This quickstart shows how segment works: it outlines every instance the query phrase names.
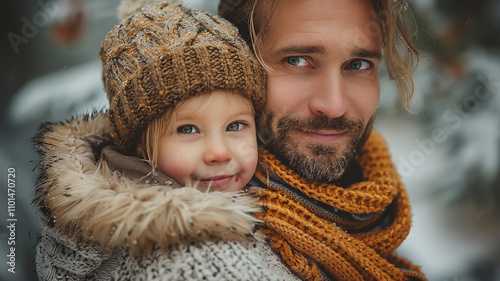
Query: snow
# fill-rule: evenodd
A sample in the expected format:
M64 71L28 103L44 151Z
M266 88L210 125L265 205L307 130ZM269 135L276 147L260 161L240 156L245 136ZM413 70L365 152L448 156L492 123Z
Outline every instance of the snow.
M13 122L22 124L32 122L35 120L58 120L62 118L67 118L76 113L94 109L102 109L107 108L108 104L107 98L103 88L101 77L101 63L98 61L92 61L85 64L68 69L66 69L47 75L39 77L25 84L15 96L9 109L8 116Z

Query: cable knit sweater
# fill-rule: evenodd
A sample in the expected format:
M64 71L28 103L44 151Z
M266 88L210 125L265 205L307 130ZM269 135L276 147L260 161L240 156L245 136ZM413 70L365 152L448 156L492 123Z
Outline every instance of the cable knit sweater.
M40 280L288 280L267 267L273 252L254 233L254 225L257 220L251 215L257 209L252 206L252 199L244 193L203 193L193 188L176 186L175 182L163 175L143 173L148 165L138 159L134 160L118 153L111 148L109 138L110 124L104 113L77 117L64 123L42 125L34 140L41 158L39 165L40 174L37 180L34 203L37 208L42 229L42 236L37 249L36 264ZM118 172L116 168L128 170Z

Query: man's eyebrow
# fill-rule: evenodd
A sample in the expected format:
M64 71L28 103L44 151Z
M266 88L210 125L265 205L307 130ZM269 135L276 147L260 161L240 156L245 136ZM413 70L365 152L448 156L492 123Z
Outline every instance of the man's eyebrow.
M278 53L283 54L325 54L327 53L325 47L316 45L308 46L291 45L280 49L279 48Z
M281 54L279 55L295 54L299 55L304 54L316 54L324 55L328 52L325 47L320 45L302 46L298 45L291 45L277 50L276 53ZM369 58L378 60L382 60L382 53L377 50L372 50L363 48L359 48L352 51L351 53L351 57Z
M368 58L380 60L382 59L382 54L381 52L377 50L361 49L357 49L351 52L351 54L352 57Z

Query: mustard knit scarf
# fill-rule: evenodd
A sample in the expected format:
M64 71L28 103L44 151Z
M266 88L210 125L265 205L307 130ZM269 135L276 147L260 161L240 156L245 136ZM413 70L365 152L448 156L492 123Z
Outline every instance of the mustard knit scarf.
M265 210L255 216L264 221L262 230L270 240L271 246L282 258L292 271L305 280L320 280L322 270L336 280L426 280L418 267L392 253L403 241L409 233L411 221L408 196L394 167L385 142L379 134L374 131L355 159L363 171L364 181L353 184L347 188L321 183L309 183L279 162L275 157L265 150L261 151L261 164L256 173L260 188L254 189L258 198L256 203L265 206Z

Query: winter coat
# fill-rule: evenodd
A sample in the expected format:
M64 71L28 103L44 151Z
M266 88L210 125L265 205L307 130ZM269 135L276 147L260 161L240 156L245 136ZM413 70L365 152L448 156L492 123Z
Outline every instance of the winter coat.
M281 263L279 258L262 238L253 231L257 220L251 215L257 208L252 206L253 198L243 193L204 193L190 187L181 187L164 175L142 172L150 166L137 158L121 155L114 150L109 136L110 124L105 114L97 113L90 115L79 116L62 123L49 123L42 125L34 141L40 156L39 173L36 186L34 203L38 212L43 234L37 248L36 265L40 280L264 280L292 280L297 278Z

